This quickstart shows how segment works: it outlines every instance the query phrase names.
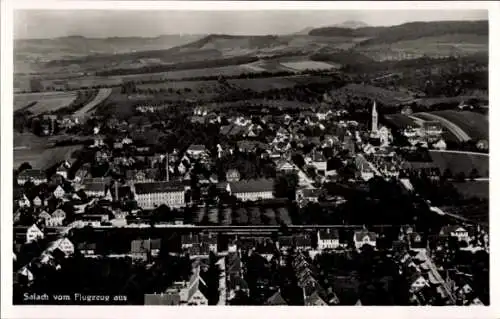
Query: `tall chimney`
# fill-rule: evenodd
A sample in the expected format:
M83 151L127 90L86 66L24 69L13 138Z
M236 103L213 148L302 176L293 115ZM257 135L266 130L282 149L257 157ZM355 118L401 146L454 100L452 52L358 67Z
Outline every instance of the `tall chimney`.
M115 181L115 196L117 202L119 199L118 183L119 182Z
M166 180L168 183L169 179L169 154L167 151L166 156Z

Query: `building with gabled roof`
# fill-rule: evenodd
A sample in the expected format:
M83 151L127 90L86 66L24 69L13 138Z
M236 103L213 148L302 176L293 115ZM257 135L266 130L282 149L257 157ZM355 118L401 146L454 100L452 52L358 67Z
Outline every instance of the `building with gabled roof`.
M185 205L184 190L184 184L177 182L167 182L163 181L161 182L156 182L138 183L134 184L134 195L138 206L144 209L152 209L161 205L164 204L170 207L181 207Z
M372 246L372 247L376 247L376 243L377 237L376 233L363 229L364 230L356 231L354 234L354 239L353 237L354 244L357 249L359 249L366 244Z
M317 233L317 240L318 250L333 249L337 249L340 245L338 229L327 229L325 230L319 230Z
M270 297L266 300L265 305L274 306L284 306L288 305L288 304L282 296L280 291L277 291Z
M27 182L29 181L36 185L39 185L43 183L47 183L47 177L46 173L42 170L36 169L26 169L18 174L17 179L18 185L22 186L23 185Z
M274 198L273 191L274 193L274 181L269 179L259 179L255 180L250 180L246 181L232 182L228 183L226 189L228 193L235 196L239 199L246 201L255 201L261 199L269 199Z

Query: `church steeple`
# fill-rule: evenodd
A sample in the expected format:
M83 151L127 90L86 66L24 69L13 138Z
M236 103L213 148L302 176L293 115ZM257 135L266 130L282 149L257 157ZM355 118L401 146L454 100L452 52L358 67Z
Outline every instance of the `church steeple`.
M378 132L378 113L376 107L376 102L374 101L372 109L372 122L371 131L374 135L375 134Z

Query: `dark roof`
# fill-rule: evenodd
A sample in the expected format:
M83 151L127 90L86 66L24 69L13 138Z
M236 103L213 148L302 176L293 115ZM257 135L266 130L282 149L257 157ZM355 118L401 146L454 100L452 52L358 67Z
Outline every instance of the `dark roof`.
M362 241L365 236L368 236L370 240L371 241L375 241L377 236L376 237L376 233L368 231L369 230L363 230L355 232L355 240L358 241Z
M95 250L96 248L96 243L94 243L82 242L77 245L77 248L80 250Z
M85 183L82 185L84 190L88 191L92 191L96 192L99 191L103 191L103 193L106 189L106 183L102 182L92 182L90 183Z
M339 239L339 234L337 229L331 229L333 230L327 229L325 230L321 230L319 231L319 235L320 239L324 240L333 239Z
M242 266L241 261L239 255L235 252L230 252L226 257L227 273L230 275L239 275Z
M168 293L162 294L164 293L160 294L145 294L144 297L144 304L147 305L179 305L180 303L180 297L179 293Z
M199 238L197 234L188 233L190 234L185 234L181 235L181 244L190 244L199 243Z
M126 176L127 180L132 180L136 179L137 175L140 174L144 174L145 178L148 179L152 179L156 178L157 175L159 170L155 168L150 168L146 169L128 170L124 173L126 173Z
M312 245L312 241L310 237L306 235L296 235L295 234L294 239L295 246L301 247L302 246L310 246Z
M35 178L40 179L46 179L46 174L43 170L35 169L26 169L18 174L18 177L20 177Z
M131 252L134 253L146 253L152 250L153 249L160 249L161 247L161 240L159 239L150 240L152 239L143 240L145 239L140 239L138 240L133 240L131 244Z
M302 192L303 196L307 198L313 197L317 197L320 196L323 191L320 189L303 189Z
M180 183L176 182L149 182L147 183L142 183L134 184L136 193L139 194L156 193L179 192L184 190L184 186Z
M189 146L188 151L206 151L206 149L204 145L193 144Z
M288 305L286 301L284 299L279 291L275 293L264 303L267 305L272 305L277 306L284 305Z
M257 179L259 180L254 180L234 182L229 183L232 192L235 193L259 192L268 192L274 190L274 181L270 179Z

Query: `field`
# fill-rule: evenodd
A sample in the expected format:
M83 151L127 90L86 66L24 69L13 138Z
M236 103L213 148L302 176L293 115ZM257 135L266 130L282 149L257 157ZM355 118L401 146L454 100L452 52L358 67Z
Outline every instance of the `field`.
M295 71L316 70L330 70L332 69L339 68L339 65L333 65L328 63L316 61L298 61L296 62L286 62L280 63L284 66Z
M335 99L337 99L342 102L343 98L347 96L356 96L358 97L376 101L385 105L396 105L412 100L412 97L405 93L397 91L393 91L369 85L359 84L349 84L339 89L331 91L330 95Z
M439 167L442 172L449 168L453 175L463 172L468 176L472 169L476 168L478 171L480 177L489 177L489 157L487 154L475 153L464 153L448 151L443 152L439 151L431 151L429 152L434 164Z
M20 110L25 107L31 103L36 102L35 104L27 109L35 115L50 111L54 111L61 108L65 107L71 104L76 98L76 92L46 92L42 93L30 93L14 94L14 111Z
M111 88L102 88L104 89L100 89L94 99L80 109L75 112L74 115L78 116L82 116L92 111L97 106L107 99L111 94L112 90Z
M230 102L203 104L199 106L204 107L211 109L218 110L228 108L249 107L266 107L273 108L296 109L303 109L310 108L314 105L308 103L298 102L300 101L277 100L253 99L250 100L246 100Z
M413 40L399 41L389 44L391 45L383 44L365 46L364 49L378 55L383 56L388 49L396 53L403 52L410 55L420 56L425 55L433 57L437 57L458 54L462 55L473 54L480 52L488 52L488 36L469 35L463 34L457 35L449 34L444 36L428 37L424 37Z
M27 162L35 169L46 169L57 163L65 160L70 158L71 154L76 150L81 149L82 146L63 146L65 147L60 147L41 149L32 149L28 148L24 149L14 149L14 168L19 167L22 163Z
M466 198L474 197L481 198L485 198L485 199L489 198L489 181L468 181L460 183L458 182L454 183L455 188Z
M477 113L468 111L457 111L447 110L445 111L440 111L432 112L432 114L439 116L453 123L462 129L468 136L474 140L485 139L489 139L489 124L488 117L482 114Z

